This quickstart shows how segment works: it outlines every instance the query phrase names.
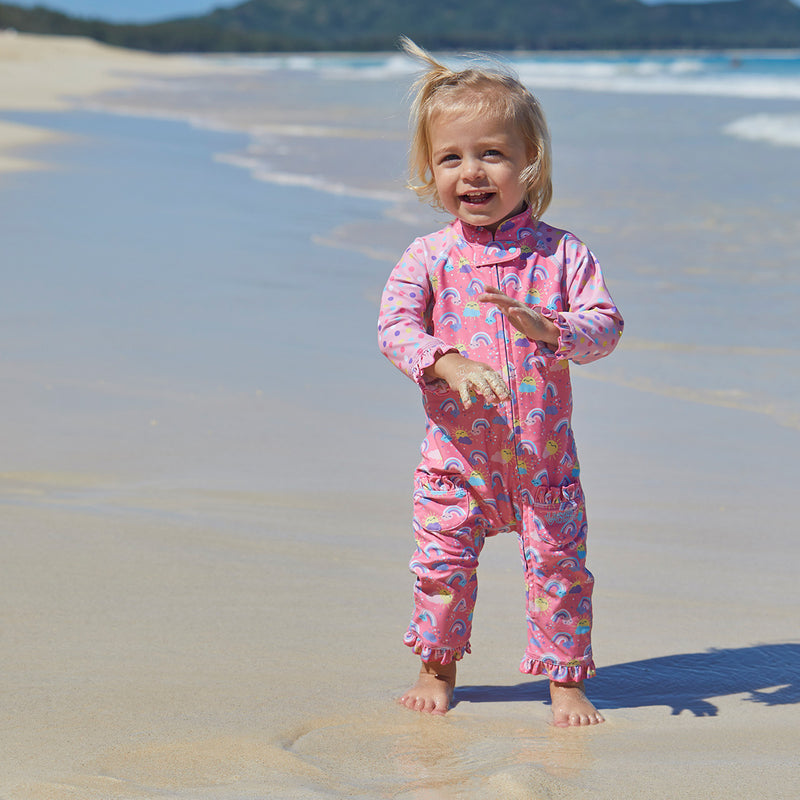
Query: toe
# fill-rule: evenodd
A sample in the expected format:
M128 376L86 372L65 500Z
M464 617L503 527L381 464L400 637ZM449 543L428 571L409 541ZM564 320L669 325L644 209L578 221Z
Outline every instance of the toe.
M431 713L437 715L445 715L448 709L446 702L435 702L431 711Z

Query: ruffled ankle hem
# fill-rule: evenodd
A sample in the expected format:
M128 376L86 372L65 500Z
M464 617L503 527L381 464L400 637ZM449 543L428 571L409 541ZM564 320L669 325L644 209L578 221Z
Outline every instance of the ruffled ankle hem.
M445 665L454 661L458 661L462 659L464 655L471 652L470 644L468 643L460 648L434 648L427 644L418 634L413 631L408 631L404 637L404 643L413 649L413 652L420 656L422 661L429 662L434 661Z
M580 682L588 678L594 677L596 673L594 662L574 663L563 664L547 659L538 659L526 656L522 661L519 668L520 672L533 675L543 674L552 680L562 682Z

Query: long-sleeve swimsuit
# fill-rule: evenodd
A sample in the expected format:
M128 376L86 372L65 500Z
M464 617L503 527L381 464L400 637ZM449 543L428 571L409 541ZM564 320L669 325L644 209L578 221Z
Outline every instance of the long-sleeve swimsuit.
M486 536L512 530L518 532L525 574L528 644L519 670L553 679L577 681L595 674L591 645L593 575L586 568L586 513L571 422L572 403L568 361L588 363L612 352L622 332L623 321L606 288L598 262L586 246L573 235L533 219L527 211L504 222L495 233L454 220L442 230L414 241L392 272L383 293L379 321L379 343L383 354L421 387L427 419L421 461L414 475L414 529L417 547L409 565L415 575L415 611L404 641L426 661L451 662L468 652L477 583L478 560ZM479 399L467 410L444 381L427 379L423 371L450 350L489 365L506 379L511 398L493 407ZM514 328L495 306L475 299L490 285L537 310L558 327L559 339L556 349L530 340Z

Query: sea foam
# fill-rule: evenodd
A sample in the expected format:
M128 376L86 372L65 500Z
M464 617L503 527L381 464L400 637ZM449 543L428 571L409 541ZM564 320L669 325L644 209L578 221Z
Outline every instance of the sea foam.
M396 192L366 189L331 180L319 175L280 171L272 169L268 163L256 157L234 154L219 154L214 157L216 161L249 170L254 179L278 185L307 188L333 195L366 199L389 203L396 203L404 200L406 195Z
M724 53L693 52L677 54L660 53L616 54L609 53L533 54L502 53L489 58L510 66L530 88L574 89L589 91L656 94L679 94L772 99L800 99L800 51L731 52ZM279 70L314 72L323 80L393 81L418 73L420 64L401 54L379 53L366 55L241 56L224 58L226 64L264 72ZM456 69L475 63L475 59L443 55L441 60Z
M777 145L800 147L800 115L758 114L741 118L729 124L723 129L725 133L743 139L755 141L762 141Z

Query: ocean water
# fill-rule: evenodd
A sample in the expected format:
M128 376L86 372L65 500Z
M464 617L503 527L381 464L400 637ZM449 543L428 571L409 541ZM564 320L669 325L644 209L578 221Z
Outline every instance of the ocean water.
M215 159L215 154L247 145L245 135L193 130L183 122L76 111L70 114L10 113L7 118L56 131L66 137L43 156L52 169L5 177L0 192L0 223L5 252L0 276L7 308L0 322L4 335L4 362L8 380L5 458L10 470L122 475L152 482L276 490L314 485L330 490L353 479L335 469L355 417L375 425L381 398L392 391L365 376L381 374L375 351L374 295L380 282L370 258L326 247L313 237L357 219L380 219L382 210L371 201L347 195L335 204L305 187L267 185ZM350 396L354 379L375 399L354 407ZM274 451L283 451L284 470L273 470ZM322 428L312 459L307 458L315 428Z
M347 55L294 55L266 56L212 56L205 59L237 74L236 82L228 74L219 85L202 79L203 97L191 90L199 81L152 82L144 93L129 93L130 109L137 112L174 113L202 125L247 129L253 138L250 157L237 163L253 168L261 179L289 183L293 180L335 193L366 191L362 174L349 183L313 183L313 176L277 170L273 161L258 149L258 140L283 135L297 139L354 137L368 140L402 134L404 114L397 115L406 89L418 70L416 63L401 54ZM722 129L726 135L800 148L800 119L795 101L800 100L800 51L734 51L725 53L632 54L493 54L471 58L442 55L443 61L457 67L473 63L492 63L512 70L535 92L558 90L620 94L744 98L756 101L785 100L791 103L777 111L755 109L731 121ZM292 100L293 89L302 84L306 91ZM122 94L113 103L118 110L126 106Z
M605 264L628 319L624 358L598 366L596 374L653 391L756 412L797 431L800 426L797 361L799 336L785 324L800 300L793 252L798 242L798 199L794 182L800 166L800 55L796 52L735 53L510 55L496 57L514 69L542 100L553 133L555 200L546 218L585 239ZM442 225L446 218L423 205L404 187L409 85L417 69L401 54L212 57L225 71L215 77L151 83L139 90L107 97L97 107L133 114L150 114L190 120L196 126L247 133L246 146L217 152L217 161L248 170L251 176L274 187L303 189L337 205L347 197L371 201L379 219L354 216L343 224L315 229L315 242L372 258L377 276L390 267L413 237Z
M18 121L52 126L72 136L52 152L67 165L54 173L14 179L21 189L3 212L9 262L6 294L20 310L13 324L24 326L10 355L63 366L71 358L101 382L135 375L162 388L193 393L225 387L294 406L302 420L321 418L314 401L324 393L326 408L369 420L391 438L414 443L420 420L415 390L375 355L374 326L378 298L388 271L411 240L447 222L405 188L409 88L416 66L401 54L206 57L220 72L195 78L155 80L82 103L82 111L66 115L7 114ZM800 98L800 56L796 53L683 54L677 55L511 55L504 58L541 97L553 135L555 198L545 218L585 239L599 257L628 327L615 357L575 372L575 380L617 386L635 418L648 419L642 395L688 405L700 415L724 408L743 413L764 439L784 444L800 430L800 335L790 323L800 302L797 268L800 152L793 134ZM321 423L331 460L347 438L346 426ZM596 410L577 393L576 425L596 434ZM53 221L33 235L30 209L58 209ZM390 485L403 471L392 462L379 471ZM414 444L404 446L403 470L414 460ZM308 473L297 448L297 476ZM71 289L76 301L62 304Z

